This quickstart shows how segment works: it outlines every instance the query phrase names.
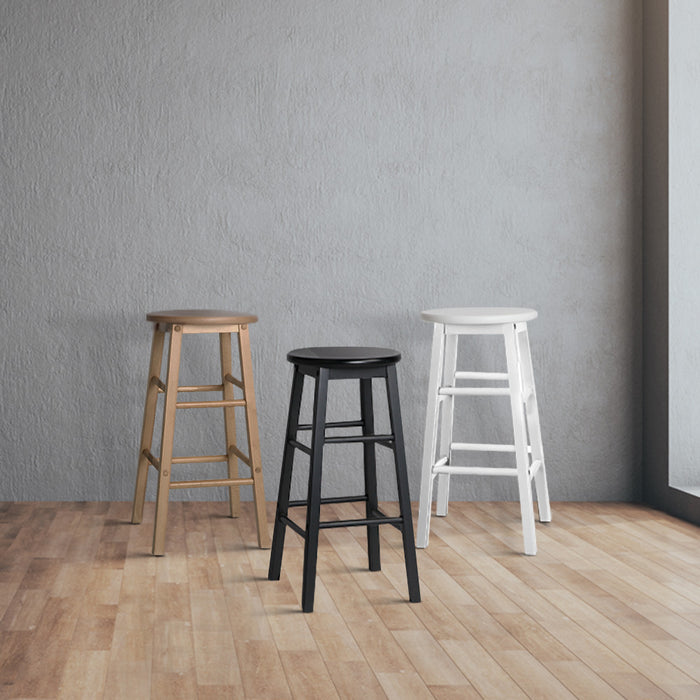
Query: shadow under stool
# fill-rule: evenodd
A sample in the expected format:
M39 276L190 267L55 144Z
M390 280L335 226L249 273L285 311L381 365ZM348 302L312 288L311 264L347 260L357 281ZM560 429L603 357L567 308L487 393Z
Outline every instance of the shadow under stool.
M351 526L367 526L369 570L381 570L379 525L390 524L401 530L410 602L420 602L420 595L397 380L396 365L401 356L396 350L368 347L317 347L293 350L286 355L294 368L287 427L268 576L268 580L279 580L280 576L285 534L287 525L305 539L302 593L302 608L305 613L313 611L319 534L321 529ZM324 445L336 443L357 443L363 445L364 493L359 495L322 498L321 493ZM378 508L375 444L393 450L399 502L399 516L387 516ZM359 380L360 420L326 422L327 400L330 380ZM375 434L372 386L373 378L385 379L389 412L390 432L386 434ZM289 501L295 450L309 454L310 461L307 499ZM320 521L321 505L364 501L366 517L347 520ZM315 381L312 424L299 424L304 381L307 376ZM306 507L306 523L304 529L289 517L289 508ZM344 435L327 435L328 429L360 428L360 434ZM299 441L299 432L310 432L310 446Z
M417 540L417 546L423 548L428 546L433 485L436 476L438 481L436 515L447 516L450 476L457 475L517 477L525 554L536 555L536 539L532 485L534 480L540 522L551 522L551 515L537 401L527 327L527 322L537 317L536 310L525 308L444 308L421 312L421 318L434 324L426 416ZM514 438L513 444L466 443L453 441L454 398L465 397L509 396ZM457 371L457 349L460 336L502 335L505 345L507 372ZM455 459L456 453L490 452L515 453L515 467L464 466L463 458ZM472 386L458 386L458 380L468 380Z
M203 487L228 487L231 517L238 517L240 509L240 486L252 485L256 517L258 545L263 549L270 546L266 514L248 325L257 321L256 315L218 310L174 310L148 313L147 320L153 324L153 336L136 483L131 523L140 523L142 519L149 466L154 466L158 473L157 495L152 554L164 555L167 514L170 490ZM173 457L173 449L176 409L223 408L227 454L184 457ZM212 385L178 386L183 335L204 334L218 334L221 375L221 383ZM179 464L211 463L226 462L228 474L226 478L181 481L171 481L172 466ZM151 449L159 394L164 394L163 423L159 457L153 456ZM245 409L248 456L237 446L235 410L238 406ZM220 392L221 398L212 400L179 401L178 393ZM237 335L241 378L232 375L232 334ZM165 340L169 334L169 343L166 381L162 381L160 376ZM239 477L239 460L250 469L250 477ZM235 398L235 389L239 390L241 398Z

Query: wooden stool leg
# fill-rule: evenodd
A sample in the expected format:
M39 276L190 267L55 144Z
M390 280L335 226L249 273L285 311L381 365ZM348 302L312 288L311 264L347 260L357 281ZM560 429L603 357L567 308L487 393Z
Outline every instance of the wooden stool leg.
M248 327L245 323L239 327L238 339L244 396L246 403L245 412L249 454L251 465L251 475L253 479L253 493L256 516L258 543L259 548L270 548L270 537L267 523L265 498L260 449L256 404L253 379L252 363Z
M423 548L428 546L432 501L433 479L434 481L433 468L436 458L439 407L438 394L440 382L443 375L444 349L445 342L444 325L435 323L434 325L425 426L421 479L420 502L416 546Z
M312 612L314 601L318 543L319 537L323 451L325 439L325 424L328 388L329 372L328 368L320 368L316 381L313 415L311 449L307 503L306 530L303 571L302 598L302 608L304 612Z
M366 441L363 446L365 490L366 502L366 518L370 518L375 515L378 508L376 462L375 443ZM374 426L372 384L372 378L362 378L360 382L360 399L362 426L362 435L374 435ZM379 529L378 525L369 525L367 529L368 559L369 570L378 572L381 568Z
M504 332L508 373L509 388L514 435L515 454L525 554L530 555L536 555L536 538L532 489L529 476L529 460L527 434L525 420L522 387L522 379L518 357L518 350L515 325L511 325Z
M547 482L538 408L528 333L526 324L521 324L518 334L519 351L522 370L526 418L528 431L531 446L533 465L538 461L540 465L535 474L534 479L537 498L539 518L540 522L551 522L551 512Z
M179 324L171 328L166 385L160 460L152 554L159 556L163 555L165 550L165 535L170 487L176 406L178 392L179 372L182 338L182 328Z
M283 458L280 479L268 575L268 580L279 580L286 530L286 525L284 521L288 514L288 507L292 476L295 449L292 443L297 437L299 418L303 390L304 376L295 365L294 370Z
M132 523L137 524L142 521L148 474L150 463L144 454L151 449L158 398L158 387L155 380L159 379L162 360L165 332L155 323L152 342L143 422L138 461L137 475L134 498L132 508Z
M231 449L232 446L236 446L236 430L235 407L228 407L223 408L224 416L227 462L228 468L228 479L234 479L239 478L239 472L238 459ZM234 400L234 385L226 378L232 374L231 333L219 333L222 384L223 388L222 392L224 400ZM240 487L231 485L228 489L229 493L230 515L235 518L240 515Z
M448 459L447 464L450 464L454 413L454 395L445 395L442 404L442 409L440 425L440 444L439 457ZM445 335L444 369L441 378L441 386L454 386L457 357L457 350L458 336L454 334ZM441 472L438 476L438 487L437 492L436 515L441 516L446 516L448 512L450 474Z
M389 365L387 369L386 382L391 428L394 439L394 454L400 510L402 521L401 525L405 563L410 602L420 602L421 599L416 558L406 459L403 435L396 369L395 365Z

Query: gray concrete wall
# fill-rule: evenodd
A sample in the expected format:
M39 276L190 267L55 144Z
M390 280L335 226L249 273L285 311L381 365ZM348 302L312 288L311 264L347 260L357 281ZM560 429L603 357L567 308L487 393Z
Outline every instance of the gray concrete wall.
M313 344L377 344L401 349L400 379L412 492L417 499L431 329L417 316L422 308L463 305L527 305L541 313L530 328L552 498L631 500L638 495L641 335L641 8L635 0L521 1L222 1L56 0L0 3L0 161L2 268L0 277L1 499L131 499L151 334L144 313L157 308L229 307L259 314L252 332L267 497L275 499L290 380L287 350ZM220 417L182 419L178 426L181 451L208 449L218 433ZM182 371L187 382L212 381L214 347L194 341ZM454 480L454 498L516 498L515 484ZM328 471L329 492L354 484L349 453L337 452L338 469ZM461 439L471 439L468 424L489 429L493 410L464 408ZM341 392L333 405L340 414L351 397ZM201 491L183 497L222 497Z
M700 175L700 124L697 117L700 106L700 94L697 88L700 75L700 48L697 37L700 26L700 5L692 0L674 0L669 6L669 294L669 481L672 486L700 494L700 464L698 460L700 413L700 369L700 330L696 320L700 302L700 286L697 279L700 266L700 226L700 200L697 192Z

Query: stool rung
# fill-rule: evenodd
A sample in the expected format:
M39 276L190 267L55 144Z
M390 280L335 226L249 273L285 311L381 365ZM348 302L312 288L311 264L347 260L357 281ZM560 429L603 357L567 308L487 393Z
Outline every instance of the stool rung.
M321 505L357 502L367 502L367 496L363 495L358 495L356 496L324 497L320 500ZM288 502L288 507L304 507L308 505L308 500L293 500Z
M320 522L318 527L322 529L357 526L365 526L387 524L397 525L403 523L403 518L400 516L386 516L382 515L377 517Z
M325 424L325 428L357 427L361 427L363 424L361 420L356 420L354 421L347 421L329 422ZM310 424L302 424L298 426L298 430L311 430L313 426Z
M223 384L212 384L210 385L200 385L182 386L178 386L177 391L180 392L204 392L223 391Z
M535 475L543 466L543 462L540 460L534 460L530 466L529 471L529 477L532 479Z
M391 443L395 440L393 434L387 434L385 435L370 435L346 436L326 437L324 440L325 443L365 443L374 442L383 443L387 442Z
M494 452L515 452L515 445L509 444L490 444L468 443L458 443L451 443L450 448L453 451L471 451ZM531 447L527 447L528 454L532 451Z
M304 452L308 455L311 455L312 451L311 448L296 440L289 440L289 444L298 449Z
M176 408L181 408L185 409L190 408L208 408L245 406L247 402L243 399L237 400L223 400L203 401L181 402L176 402Z
M484 387L442 387L438 390L440 395L451 395L455 396L476 395L482 395L486 396L491 395L502 395L506 396L510 394L510 388Z
M508 381L508 373L471 371L457 371L454 376L458 379L482 380L497 381Z
M482 467L474 466L449 466L445 465L439 466L435 465L433 468L433 474L464 474L490 476L517 476L517 468Z
M157 387L160 393L164 393L166 388L165 384L160 379L159 377L153 376L151 379L151 383Z
M380 511L375 511L377 516L365 518L325 521L319 522L319 529L326 529L359 526L366 526L390 524L400 530L404 519L400 516L387 516ZM280 516L280 520L293 529L298 534L306 539L307 531L293 520L287 516Z
M195 480L189 481L179 481L170 483L170 489L178 489L193 488L208 487L253 485L255 481L251 478L241 478L229 479L224 479Z
M227 455L215 455L213 456L209 456L173 457L171 461L174 464L201 463L210 463L223 462L227 461Z
M250 457L242 453L234 444L229 447L229 452L236 456L239 459L249 467L252 468Z
M147 460L153 466L158 470L160 470L160 460L155 457L148 449L144 449L142 453Z
M228 372L225 376L225 380L244 390L245 388L244 383L229 373Z

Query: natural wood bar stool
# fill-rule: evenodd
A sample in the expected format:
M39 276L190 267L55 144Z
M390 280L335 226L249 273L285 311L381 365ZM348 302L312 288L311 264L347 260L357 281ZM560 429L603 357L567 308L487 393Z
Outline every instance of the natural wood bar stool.
M422 311L421 318L434 324L434 330L427 405L419 514L416 545L421 548L428 546L433 483L438 478L436 515L447 516L450 475L512 476L517 478L518 483L525 554L536 555L536 540L532 486L534 480L537 497L539 521L551 522L551 515L533 370L526 322L537 318L536 310L525 308L446 308ZM453 441L454 399L463 396L509 396L515 444L462 443ZM476 335L503 335L507 368L507 372L456 371L458 337ZM462 466L453 456L459 452L490 452L515 453L515 467ZM457 380L468 380L477 385L457 387Z
M381 569L380 556L379 524L390 524L401 530L410 602L420 602L420 595L396 370L401 354L394 350L369 347L317 347L297 349L288 353L287 358L294 366L294 370L283 459L268 576L268 580L279 580L286 528L290 527L305 539L302 593L302 608L305 613L313 611L319 529L352 526L367 526L369 570L377 571ZM365 487L363 495L321 497L321 489L324 445L334 443L362 443ZM325 422L329 380L358 379L360 387L360 420ZM399 516L387 516L378 508L375 444L393 450L399 501ZM372 390L372 378L384 379L386 385L391 433L375 434ZM310 462L307 500L289 501L295 450L309 454ZM365 502L365 517L357 519L320 521L320 511L322 503ZM307 375L315 380L315 386L312 423L299 425L304 380ZM288 510L295 507L306 507L306 525L303 529L289 517ZM347 429L360 428L360 433L352 435L326 435L328 429ZM310 447L297 440L299 431L310 431Z
M132 517L132 523L140 523L142 519L149 465L154 466L158 472L158 484L152 554L164 555L166 521L170 489L225 486L229 488L230 515L237 518L240 510L240 485L251 485L253 489L259 548L271 546L265 512L265 503L248 326L257 321L256 315L218 310L174 310L147 313L147 320L154 324L154 329ZM176 409L223 407L227 454L189 457L173 457L173 446ZM185 334L217 333L219 337L221 372L221 383L213 385L178 386L182 340ZM227 462L228 478L184 481L171 481L172 465L186 463ZM160 457L153 456L151 449L158 398L161 392L165 397ZM246 456L236 445L235 407L245 407L248 452ZM221 392L222 399L203 401L178 401L179 392ZM242 378L238 379L232 375L231 334L237 334ZM166 382L159 379L166 334L170 334ZM250 468L250 477L239 477L238 459ZM242 391L242 398L235 399L234 386Z

